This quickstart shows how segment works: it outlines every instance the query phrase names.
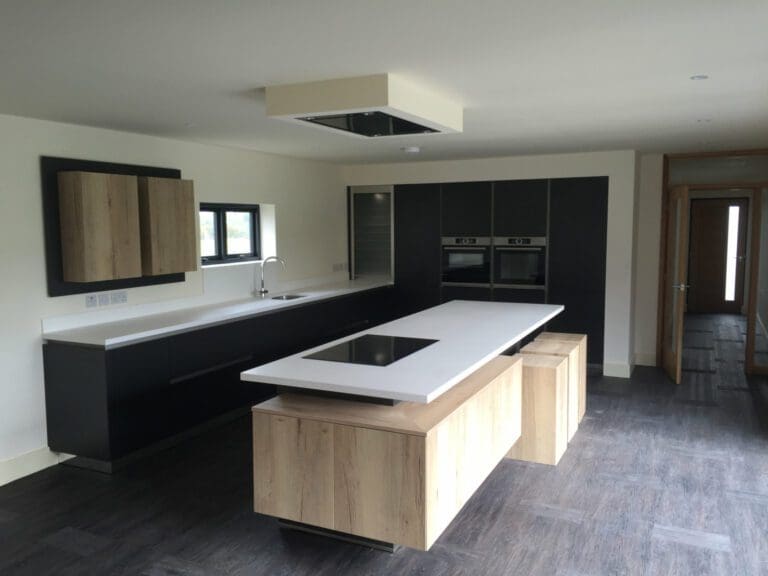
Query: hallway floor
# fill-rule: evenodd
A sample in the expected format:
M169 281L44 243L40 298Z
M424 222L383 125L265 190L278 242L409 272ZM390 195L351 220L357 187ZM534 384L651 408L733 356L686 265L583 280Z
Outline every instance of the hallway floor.
M689 317L687 334L685 383L675 387L655 368L637 368L630 380L599 378L590 380L587 416L558 467L503 460L428 554L403 548L391 554L279 529L275 520L252 513L249 420L244 418L153 457L112 476L58 466L0 488L0 575L140 574L149 576L300 575L438 575L605 576L612 575L749 576L768 575L768 385L764 379L747 379L741 372L744 324L738 317Z

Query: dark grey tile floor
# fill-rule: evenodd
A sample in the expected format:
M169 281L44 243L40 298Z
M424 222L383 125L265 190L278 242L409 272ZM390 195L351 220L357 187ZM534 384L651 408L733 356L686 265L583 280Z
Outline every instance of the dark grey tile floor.
M681 386L672 386L656 369L638 368L630 380L599 378L590 380L588 411L580 429L557 468L504 460L428 554L405 549L389 554L279 529L274 520L251 513L249 421L245 418L144 461L113 476L58 466L0 488L0 575L228 575L540 575L544 576L667 575L768 575L768 384L762 379L749 379L742 374L743 322L739 317L691 317L685 345L695 351Z

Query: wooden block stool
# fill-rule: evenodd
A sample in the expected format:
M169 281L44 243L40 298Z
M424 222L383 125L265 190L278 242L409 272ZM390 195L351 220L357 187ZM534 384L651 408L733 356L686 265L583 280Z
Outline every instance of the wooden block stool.
M522 424L521 436L506 456L510 458L554 465L558 463L567 447L567 401L568 359L562 356L530 354L523 355Z
M582 334L543 332L536 339L536 341L560 341L574 343L578 344L579 386L579 415L578 419L580 423L583 419L586 411L587 401L587 336Z
M520 351L524 355L551 355L566 358L568 363L567 382L567 418L568 442L572 439L578 429L579 423L579 367L578 344L553 340L543 340L529 343Z

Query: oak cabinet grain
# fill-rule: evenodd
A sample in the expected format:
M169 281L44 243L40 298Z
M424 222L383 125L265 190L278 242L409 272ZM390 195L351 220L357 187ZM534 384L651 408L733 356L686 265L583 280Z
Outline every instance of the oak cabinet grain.
M133 176L73 171L58 173L59 199L59 215L61 235L63 279L68 282L90 282L140 277L142 273L137 177Z

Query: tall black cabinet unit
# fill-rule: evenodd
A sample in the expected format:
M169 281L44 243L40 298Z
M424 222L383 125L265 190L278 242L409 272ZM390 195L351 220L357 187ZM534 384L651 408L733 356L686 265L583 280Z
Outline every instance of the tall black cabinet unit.
M396 314L400 316L409 314L440 304L441 261L440 226L440 184L426 184L424 185L398 185L394 187L395 271Z
M547 232L548 193L548 180L540 179L538 180L519 180L495 182L493 192L493 204L494 236L498 237L511 236L546 236Z
M492 203L492 182L463 182L461 183L442 184L442 236L482 236L489 237L492 233L491 211Z
M588 334L588 362L602 364L604 343L606 255L608 196L608 177L586 177L554 179L550 181L550 206L548 292L548 303L565 305L565 311L548 324L549 331L584 333Z

